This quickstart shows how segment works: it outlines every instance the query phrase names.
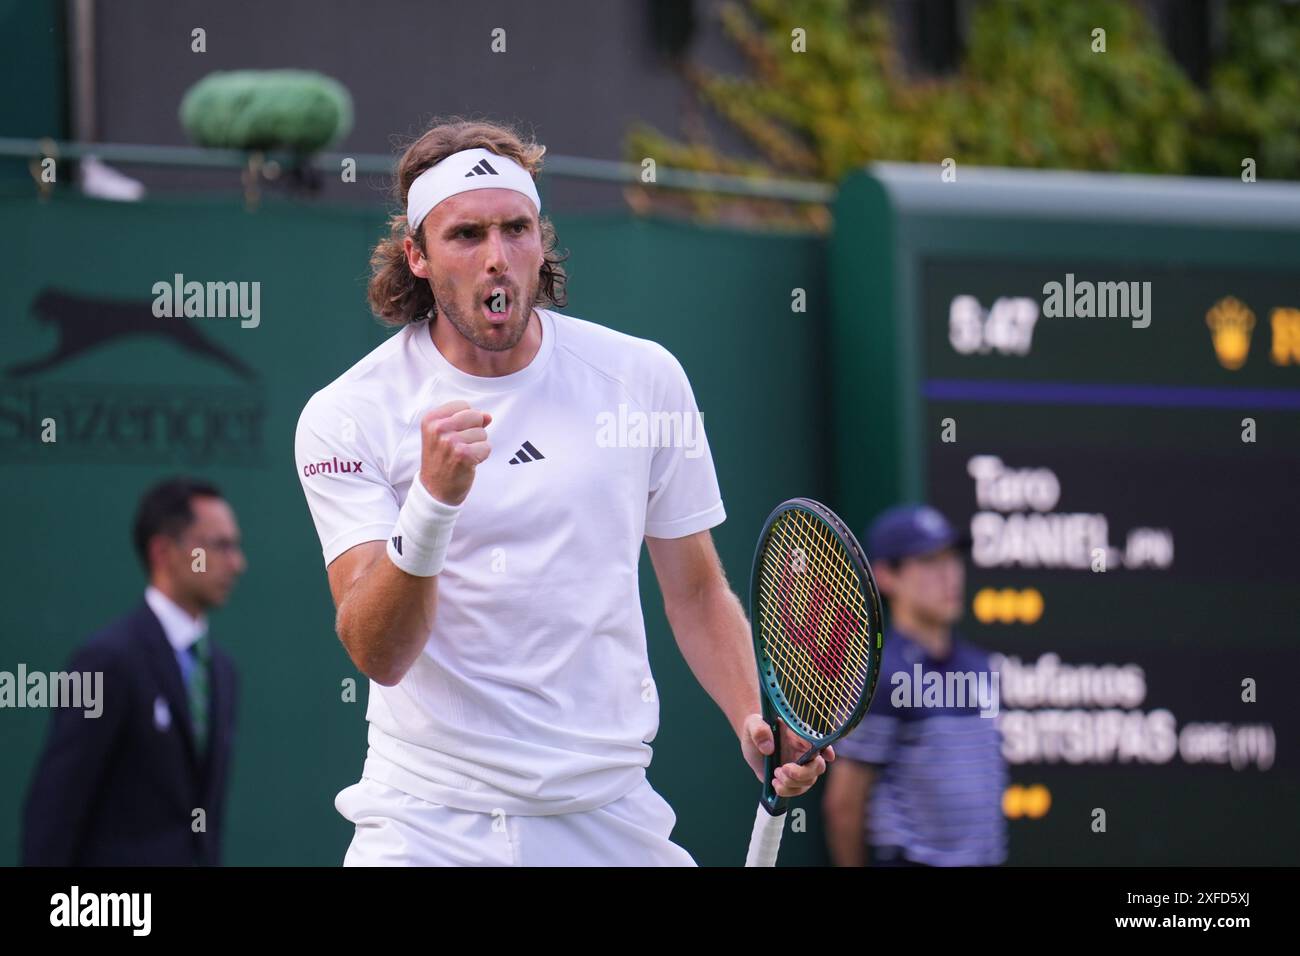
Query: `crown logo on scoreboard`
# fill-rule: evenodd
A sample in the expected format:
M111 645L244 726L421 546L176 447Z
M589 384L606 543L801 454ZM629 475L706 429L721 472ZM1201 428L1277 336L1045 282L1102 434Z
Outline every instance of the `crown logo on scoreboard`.
M1241 369L1249 351L1250 339L1255 323L1255 316L1252 310L1235 297L1227 296L1220 300L1207 312L1206 322L1211 332L1216 357L1223 367L1230 370Z

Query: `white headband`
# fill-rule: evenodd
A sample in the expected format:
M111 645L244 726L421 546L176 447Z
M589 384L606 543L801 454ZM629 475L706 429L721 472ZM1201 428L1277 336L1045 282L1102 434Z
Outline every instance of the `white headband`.
M540 198L533 177L514 160L483 148L471 148L450 155L417 176L408 191L407 206L407 222L411 230L417 230L425 217L436 205L453 195L477 189L500 188L515 190L528 197L540 213Z

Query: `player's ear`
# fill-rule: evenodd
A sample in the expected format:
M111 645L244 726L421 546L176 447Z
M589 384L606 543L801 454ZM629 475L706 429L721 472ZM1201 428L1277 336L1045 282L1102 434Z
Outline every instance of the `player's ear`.
M427 260L411 236L406 236L403 241L403 246L409 270L418 277L427 279Z

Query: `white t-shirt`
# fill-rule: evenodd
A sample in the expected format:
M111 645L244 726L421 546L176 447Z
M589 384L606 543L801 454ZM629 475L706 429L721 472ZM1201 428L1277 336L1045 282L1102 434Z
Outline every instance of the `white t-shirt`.
M478 466L439 577L435 625L420 657L396 687L370 682L368 752L363 774L427 801L468 810L529 815L580 812L617 800L642 782L659 722L658 696L649 667L637 581L642 537L677 538L716 526L725 519L717 478L691 387L679 362L661 345L540 308L543 335L539 351L525 369L500 377L474 377L453 367L433 344L427 320L407 326L310 399L297 423L296 466L328 563L360 542L387 540L419 466L422 415L457 398L492 414L490 458Z

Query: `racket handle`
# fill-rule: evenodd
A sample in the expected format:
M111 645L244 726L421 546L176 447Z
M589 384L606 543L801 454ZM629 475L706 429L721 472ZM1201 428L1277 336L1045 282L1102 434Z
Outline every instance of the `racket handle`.
M760 803L757 813L745 866L750 867L773 867L776 862L782 837L786 813L784 809L775 815L771 813Z

